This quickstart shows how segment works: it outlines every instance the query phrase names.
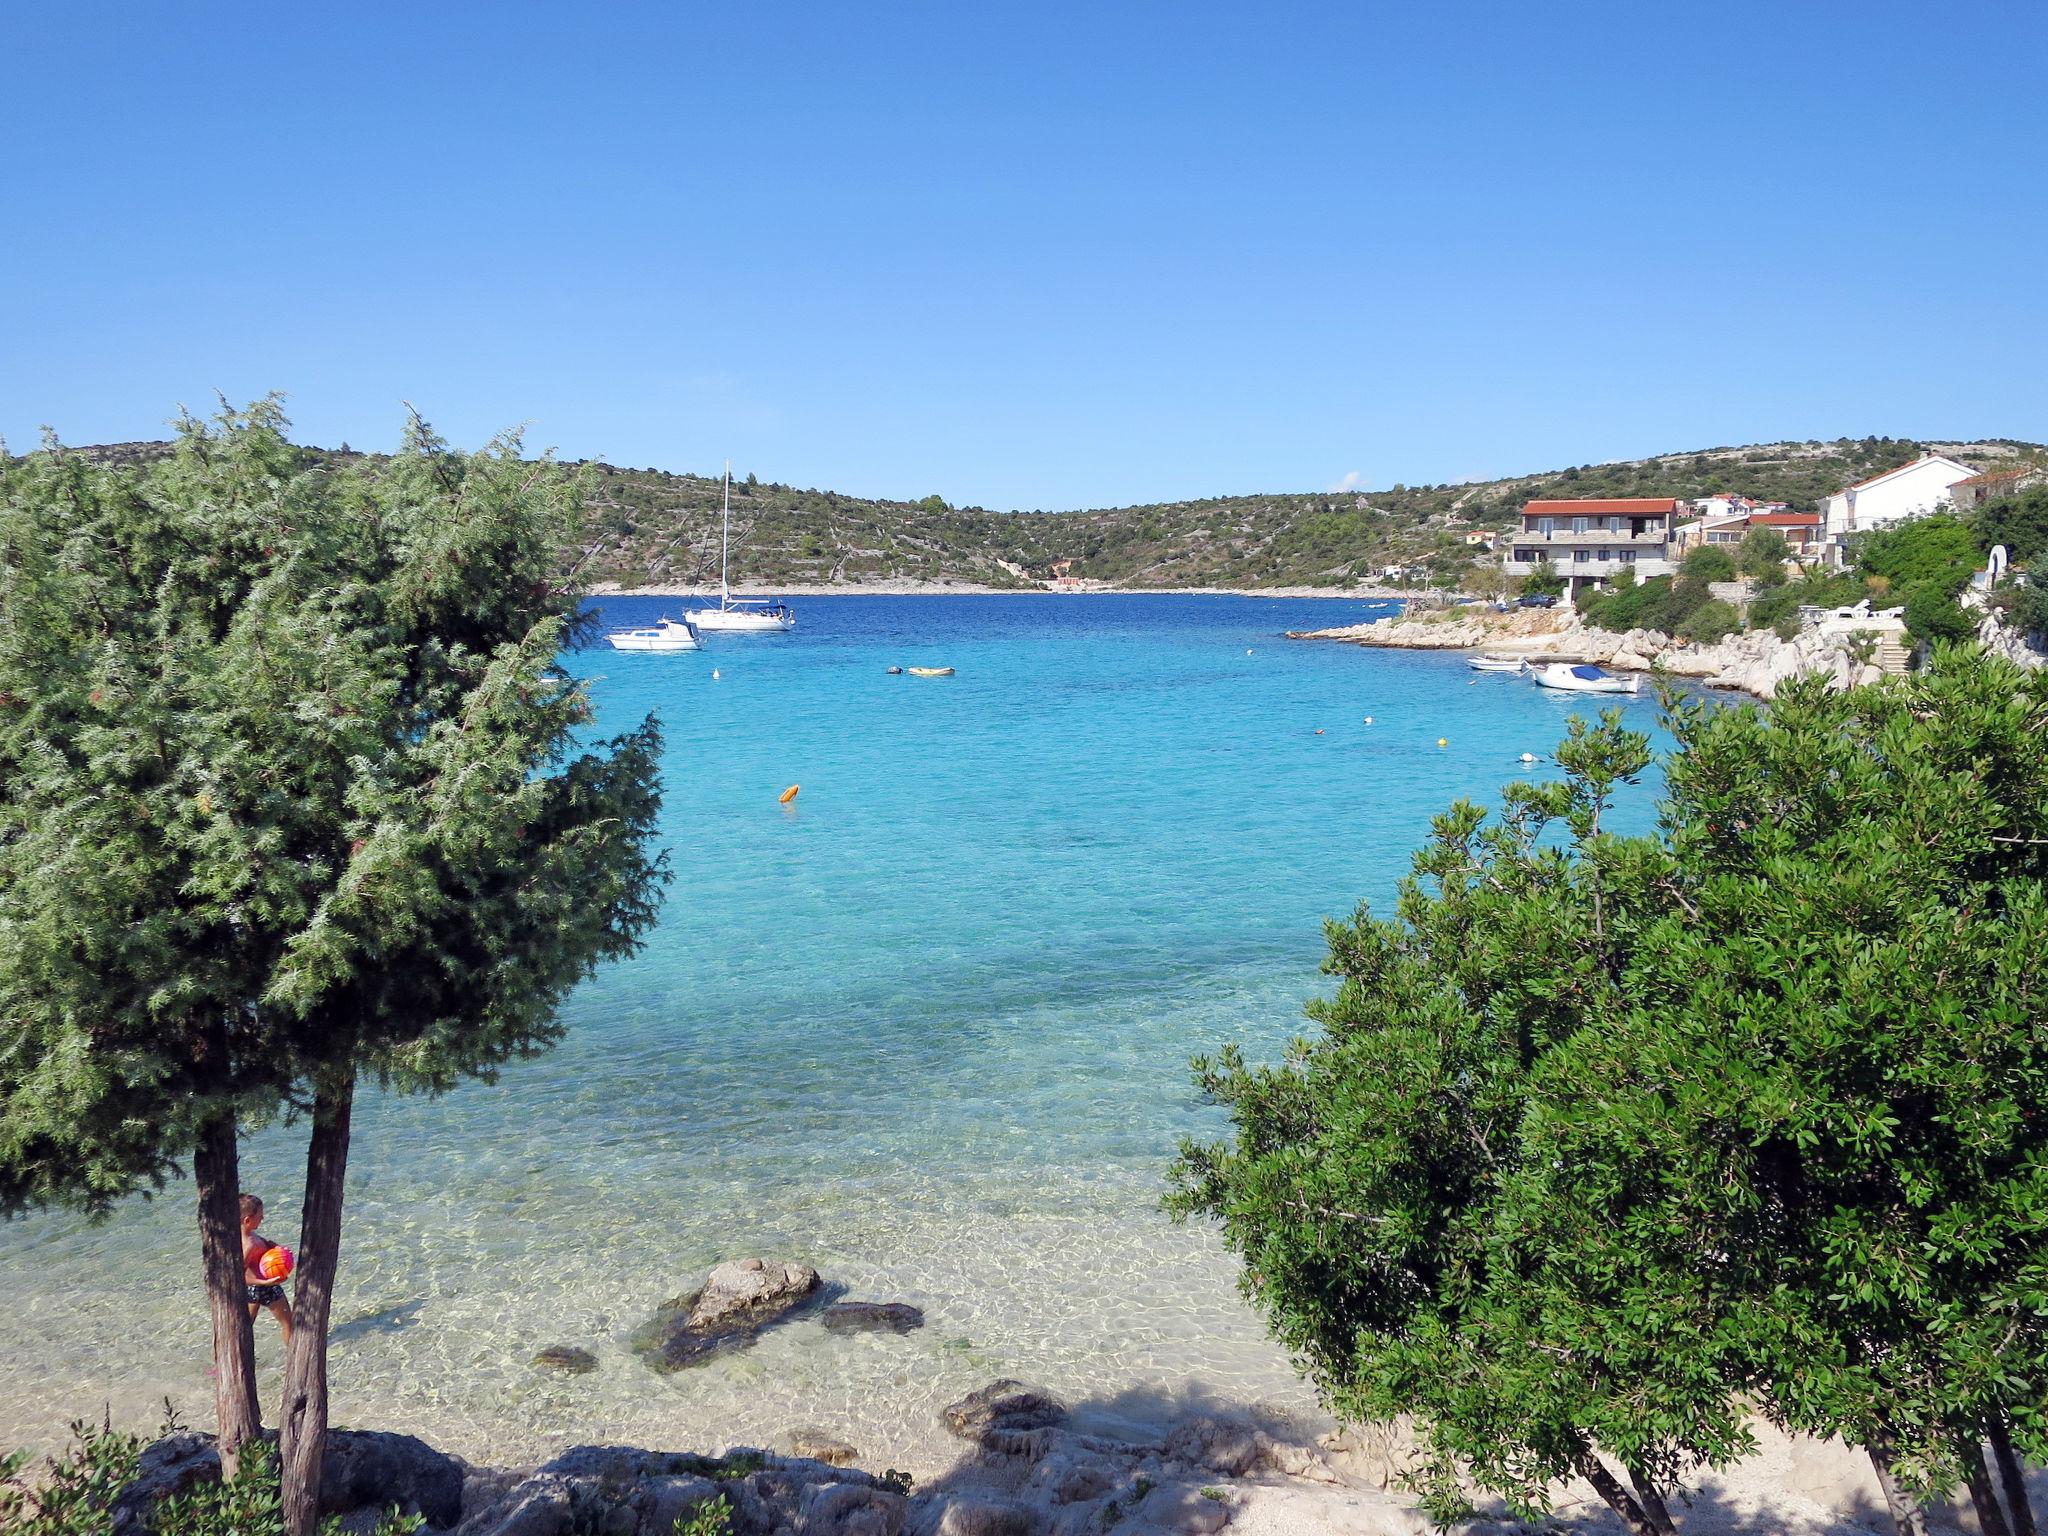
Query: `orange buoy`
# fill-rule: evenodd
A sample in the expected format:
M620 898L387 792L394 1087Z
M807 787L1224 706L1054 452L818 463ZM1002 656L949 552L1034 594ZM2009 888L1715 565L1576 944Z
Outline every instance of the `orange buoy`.
M797 797L800 789L800 785L793 784L782 792L778 799L779 804L787 805Z

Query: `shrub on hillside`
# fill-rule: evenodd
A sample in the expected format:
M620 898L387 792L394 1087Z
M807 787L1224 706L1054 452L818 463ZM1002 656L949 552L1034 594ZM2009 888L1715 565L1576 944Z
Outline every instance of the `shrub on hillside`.
M1907 589L1904 607L1904 618L1909 634L1921 641L1968 639L1975 634L1978 622L1958 605L1952 591L1940 580L1921 582Z
M1702 644L1711 644L1742 628L1741 616L1733 605L1718 599L1710 599L1695 609L1681 622L1678 632L1685 639Z
M1981 561L1976 532L1970 524L1950 514L1942 513L1908 520L1864 535L1856 548L1857 563L1863 571L1887 578L1893 591L1902 591L1931 582L1943 585L1948 594L1960 590Z
M2014 562L2023 565L2031 564L2048 553L2048 483L1987 504L1976 513L1978 543L1985 551L1994 545L2003 544Z

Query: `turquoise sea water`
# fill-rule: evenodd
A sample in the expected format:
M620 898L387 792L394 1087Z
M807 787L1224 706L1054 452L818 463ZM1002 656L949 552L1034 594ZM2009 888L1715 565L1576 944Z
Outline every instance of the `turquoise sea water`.
M334 1361L338 1420L408 1429L476 1458L516 1459L590 1439L711 1448L813 1423L844 1434L880 1463L931 1464L936 1406L1000 1373L1122 1408L1217 1395L1309 1412L1312 1401L1233 1293L1235 1265L1206 1230L1172 1228L1156 1209L1176 1138L1219 1125L1189 1089L1186 1059L1229 1040L1268 1056L1299 1028L1302 1002L1322 987L1320 920L1387 899L1433 814L1459 795L1489 798L1589 703L1465 669L1462 656L1285 641L1282 631L1362 621L1392 607L1347 601L1049 595L801 598L795 635L715 638L690 656L578 652L608 727L658 710L666 730L664 835L677 872L660 926L641 957L605 970L571 1000L569 1038L555 1053L437 1102L374 1098L359 1110ZM0 1443L49 1442L74 1414L150 1423L167 1397L202 1422L210 1399L188 1188L94 1226L47 1216L0 1229ZM802 1323L699 1370L657 1379L625 1351L624 1334L715 1260L755 1253L809 1260L857 1297L916 1301L931 1321L913 1336L839 1337ZM269 1199L271 1236L295 1241L300 1134L276 1129L250 1138L245 1181ZM534 1349L558 1341L595 1349L599 1372L563 1380L530 1369ZM646 621L682 602L617 598L607 622ZM1617 819L1640 827L1653 814L1649 787L1632 792ZM888 676L887 665L954 665L951 679ZM258 1330L267 1390L275 1391L276 1331ZM1648 701L1624 706L1650 729Z

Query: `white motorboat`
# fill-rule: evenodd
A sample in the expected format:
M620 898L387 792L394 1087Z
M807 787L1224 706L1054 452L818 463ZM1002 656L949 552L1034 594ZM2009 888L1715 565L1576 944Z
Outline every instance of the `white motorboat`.
M728 460L725 467L721 546L721 578L720 601L717 608L693 610L686 614L686 620L699 631L734 633L785 632L794 629L796 622L792 609L778 600L733 598L729 586L730 492L731 466Z
M673 653L700 649L700 641L696 630L687 620L680 622L663 617L654 625L608 632L606 638L614 648L623 651L656 652Z
M1594 665L1555 663L1532 669L1531 677L1538 686L1563 691L1587 693L1633 695L1639 692L1639 676L1617 677Z
M1481 655L1468 658L1468 665L1473 671L1518 674L1524 670L1525 662L1523 658L1494 655Z

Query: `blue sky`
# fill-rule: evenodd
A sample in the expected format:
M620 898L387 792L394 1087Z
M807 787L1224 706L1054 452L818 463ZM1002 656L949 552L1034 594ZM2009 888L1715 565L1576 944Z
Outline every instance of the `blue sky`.
M792 484L1010 508L1091 506L1222 493L1433 482L1776 437L2048 434L2048 6L1832 4L698 4L154 5L12 0L0 111L0 430L19 451L45 422L75 443L158 435L175 406L281 390L304 441L389 447L409 399L458 444L528 421L531 444L632 465L715 471L720 460Z

